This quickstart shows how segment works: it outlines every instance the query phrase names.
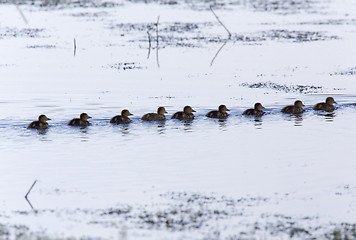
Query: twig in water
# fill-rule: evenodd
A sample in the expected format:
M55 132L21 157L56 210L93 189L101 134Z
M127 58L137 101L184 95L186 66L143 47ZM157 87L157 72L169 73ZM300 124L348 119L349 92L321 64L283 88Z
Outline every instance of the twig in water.
M74 37L74 56L76 56L76 47L77 49L76 44L76 39Z
M25 16L19 6L18 2L16 1L15 5L16 3L16 7L22 18L27 25L28 23L28 22Z
M151 36L149 32L150 31L147 31L148 39L149 46L148 47L148 52L147 59L149 59L151 50Z
M212 66L214 61L220 52L225 46L227 43L229 39L228 38L218 50L214 56L210 64L210 66Z
M159 44L158 28L158 27L160 16L158 16L156 24L156 59L158 68L160 67L158 54Z
M35 180L32 185L28 191L25 196L26 199L28 199L28 196L31 191L36 183L38 181L36 180Z
M28 203L33 211L34 210L35 210L33 206L30 201L26 198L25 199Z
M221 21L214 11L213 10L211 5L210 8L210 9L213 14L217 20L224 28L227 32L229 37L227 38L230 39L231 39L232 34L231 33L227 28Z

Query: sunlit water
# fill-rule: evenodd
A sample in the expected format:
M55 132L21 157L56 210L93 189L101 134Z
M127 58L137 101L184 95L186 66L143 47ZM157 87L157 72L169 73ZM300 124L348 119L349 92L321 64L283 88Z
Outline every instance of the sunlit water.
M138 234L135 225L126 222L118 227L99 224L90 230L89 217L69 212L76 209L105 209L121 205L144 206L148 209L168 200L160 196L169 192L186 192L222 196L236 199L248 197L269 199L266 203L258 204L244 214L243 220L252 223L261 218L261 214L280 214L297 218L318 217L317 223L354 223L356 181L355 147L356 89L353 75L356 33L356 5L351 1L335 1L327 4L317 3L313 6L290 12L289 8L275 12L270 9L266 11L246 5L229 6L216 11L233 35L214 60L215 54L225 41L226 33L209 10L202 10L200 6L179 4L175 7L157 4L128 3L108 8L54 8L44 9L34 6L21 6L30 24L25 24L14 6L5 4L0 7L1 30L17 34L0 35L0 79L0 153L1 159L0 196L0 223L25 224L35 230L42 229L55 236L98 236L111 238L118 235L122 225L129 227L127 239L183 238L190 231L184 231L180 234L164 231L161 237L155 230ZM155 38L155 23L160 14L161 46L159 53L160 68L157 66L156 49L152 49L147 60L148 49L147 30ZM156 111L158 106L166 106L168 121L147 123L139 119L144 113ZM231 109L229 117L225 122L206 118L204 114L224 103ZM338 103L335 111L330 114L311 110L315 103L324 101L327 96L333 96ZM298 117L280 113L283 106L292 104L298 98L306 104L306 112ZM186 105L190 105L197 111L195 120L188 122L169 119L173 113L181 110ZM66 124L71 118L78 117L81 112L88 112L92 126L85 128L70 127ZM120 113L125 107L133 113L131 124L115 125L108 123L111 117ZM41 114L45 114L51 118L49 129L41 131L25 128ZM244 110L253 106L255 102L261 102L265 107L266 114L260 118L240 116ZM34 180L38 180L29 196L34 210L51 210L55 213L34 214L24 197ZM176 31L177 22L197 23L197 29L191 32L184 28L182 32ZM275 83L277 88L248 88L245 83ZM22 35L17 32L24 28L43 29L36 36ZM234 218L231 224L217 221L217 225L239 226L240 218ZM301 92L293 88L298 85L317 87ZM286 36L276 36L275 29L292 31ZM320 32L313 41L308 38L308 31ZM73 57L73 41L74 37L78 47ZM120 23L133 23L134 27L128 29ZM202 234L207 240L214 237ZM125 64L133 69L122 69ZM291 87L284 92L283 86Z

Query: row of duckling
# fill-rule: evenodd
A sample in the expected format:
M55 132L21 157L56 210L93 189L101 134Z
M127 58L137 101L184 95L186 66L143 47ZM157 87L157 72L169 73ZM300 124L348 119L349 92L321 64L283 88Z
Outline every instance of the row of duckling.
M148 113L142 116L141 120L146 121L161 121L166 119L164 114L167 113L164 107L160 107L157 109L157 113ZM176 113L172 115L172 119L185 120L190 120L194 119L194 114L192 113L196 111L189 106L185 106L183 110ZM303 106L305 106L300 100L296 100L294 105L290 105L282 108L281 112L289 114L300 114L304 112ZM120 116L118 115L111 118L110 123L119 124L127 124L131 122L129 116L133 115L127 109L123 109ZM224 105L220 105L218 110L211 111L206 114L206 117L213 118L221 119L225 119L230 115L226 112L230 110ZM335 110L334 103L336 103L332 97L328 97L325 102L319 103L313 106L313 110L321 110L331 112ZM75 118L69 121L67 125L74 126L83 126L81 127L90 126L88 119L92 118L86 113L82 113L79 118ZM45 115L40 115L37 122L35 121L29 124L28 128L41 129L47 129L48 125L47 121L52 119L46 117ZM256 103L254 108L245 110L242 115L248 115L261 116L265 113L263 110L264 108L261 103Z

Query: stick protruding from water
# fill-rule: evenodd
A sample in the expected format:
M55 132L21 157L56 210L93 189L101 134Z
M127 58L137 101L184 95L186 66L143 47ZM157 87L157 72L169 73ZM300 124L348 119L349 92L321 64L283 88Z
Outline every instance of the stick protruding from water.
M77 48L76 43L76 39L74 37L74 56L76 56L76 50Z
M156 25L156 59L158 68L160 68L159 59L158 53L159 45L159 41L158 30L158 26L160 18L160 16L158 16L157 21L155 25Z
M28 199L28 196L32 190L37 181L38 180L35 180L32 185L28 191L25 196L26 199Z
M214 11L211 5L210 8L210 9L213 14L217 20L227 32L228 34L228 39L231 39L232 35L230 31L228 29L222 22Z

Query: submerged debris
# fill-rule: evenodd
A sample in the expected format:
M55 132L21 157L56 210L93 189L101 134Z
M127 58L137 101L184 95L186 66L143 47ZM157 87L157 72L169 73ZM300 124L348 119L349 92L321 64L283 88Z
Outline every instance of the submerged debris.
M322 87L320 86L306 85L290 85L280 84L269 82L262 82L258 83L241 83L240 86L251 88L266 88L278 91L289 92L295 92L304 94L317 93L323 92L322 91Z
M142 67L138 66L136 63L132 62L127 62L123 63L120 63L110 64L105 67L108 68L120 70L127 70L138 69L142 69Z
M16 28L11 28L5 27L7 28L0 28L0 39L5 38L11 38L24 37L35 38L40 37L40 33L44 32L44 29L34 28L24 28L20 29Z
M348 70L337 72L330 73L330 76L337 75L342 75L351 76L356 75L356 67L352 68L351 68Z

